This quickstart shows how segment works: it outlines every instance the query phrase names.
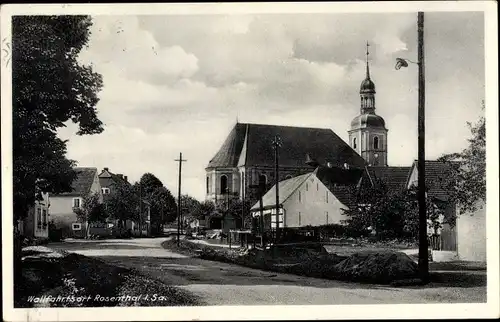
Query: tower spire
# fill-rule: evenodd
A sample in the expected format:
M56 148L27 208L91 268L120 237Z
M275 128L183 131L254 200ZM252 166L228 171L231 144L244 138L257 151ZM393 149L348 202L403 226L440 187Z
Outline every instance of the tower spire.
M370 46L367 40L366 45L366 78L369 79L370 79L369 64L369 46Z

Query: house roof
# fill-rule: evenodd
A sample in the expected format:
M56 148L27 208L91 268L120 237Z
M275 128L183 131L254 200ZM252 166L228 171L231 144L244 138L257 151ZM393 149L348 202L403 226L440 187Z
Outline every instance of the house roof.
M122 174L115 174L108 170L110 169L105 167L99 175L99 179L110 179L114 182L117 183L117 182L128 183L127 179L126 181ZM103 184L102 180L101 180L101 184Z
M310 172L302 175L296 176L292 178L280 181L279 183L279 201L280 205L290 197L294 192L297 189L314 173ZM276 184L263 196L263 207L268 208L272 207L276 205ZM250 210L255 210L260 209L260 202L258 201Z
M91 167L75 167L74 169L76 176L72 183L72 190L73 191L59 194L57 194L63 196L65 195L70 196L84 196L89 193L97 173L97 168Z
M320 164L332 163L334 165L342 165L346 163L353 167L363 168L365 164L364 159L360 156L346 143L330 129L312 128L242 123L237 123L233 128L219 150L208 164L207 168L222 167L236 167L239 160L241 165L252 166L268 166L274 164L274 150L272 144L274 138L277 134L283 143L279 151L280 167L307 167L305 162L307 154Z
M405 190L406 188L408 179L409 179L411 167L391 166L368 166L367 170L374 185L375 184L382 184L386 187L389 194L397 193Z
M427 191L428 196L432 198L438 199L443 201L447 201L449 197L449 185L451 184L454 177L453 172L454 170L453 165L458 165L458 162L449 162L433 160L425 160L425 179ZM418 161L414 161L411 170L411 174L413 171L418 172L417 165L418 167ZM407 185L411 184L409 181Z
M279 200L280 206L284 202L311 176L316 176L339 201L348 206L354 201L352 193L352 188L357 186L364 172L364 169L345 169L334 167L326 167L320 166L311 172L288 179L279 182ZM274 207L276 203L275 195L276 191L276 184L263 196L263 207L266 208ZM252 208L252 210L256 210L260 208L259 201Z
M356 189L365 172L365 169L346 169L335 167L330 168L328 167L318 167L315 171L315 173L318 178L330 191L341 203L347 206L351 206L355 201L356 194L355 196Z

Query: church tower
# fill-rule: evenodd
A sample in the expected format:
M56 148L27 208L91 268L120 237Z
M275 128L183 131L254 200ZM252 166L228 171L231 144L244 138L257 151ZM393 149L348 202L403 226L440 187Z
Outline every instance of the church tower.
M375 166L387 166L387 130L385 126L385 122L382 117L375 114L375 85L370 76L369 63L369 45L367 42L366 47L366 77L362 82L360 88L360 114L353 119L351 123L351 128L348 132L349 136L349 145L366 161L368 165Z

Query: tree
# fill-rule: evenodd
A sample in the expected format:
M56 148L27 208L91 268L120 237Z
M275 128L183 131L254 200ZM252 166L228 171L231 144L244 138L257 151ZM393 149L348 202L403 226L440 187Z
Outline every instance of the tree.
M229 214L235 218L239 219L242 227L245 225L250 226L251 224L250 210L251 206L250 202L247 200L243 201L239 199L230 199L226 200L223 200L217 203L215 210L222 215L223 221Z
M486 140L485 117L481 116L476 124L466 123L470 129L472 137L468 139L469 145L459 153L454 153L443 155L439 160L449 163L453 171L452 174L453 179L447 188L450 192L451 200L458 204L460 213L473 212L476 210L478 202L486 200ZM484 111L484 100L481 107Z
M416 188L414 187L407 191L403 190L395 192L389 192L384 183L378 180L374 186L365 187L361 189L354 187L349 188L351 196L355 196L355 200L349 209L343 209L343 214L349 218L346 221L350 232L358 235L364 235L368 234L370 230L374 231L378 239L399 238L417 238L418 234L419 217L418 212L418 203L416 197ZM430 197L427 200L427 214L429 227L434 228L440 228L440 222L442 211Z
M193 197L186 194L185 195L181 195L181 205L183 220L183 224L184 224L198 218L199 214L201 205L199 201Z
M168 188L164 187L163 183L153 173L144 173L138 182L134 184L134 189L137 195L141 195L142 200L150 204L150 220L151 226L159 230L165 223L171 222L176 218L177 208L176 202ZM146 212L145 204L143 204L143 212Z
M177 205L175 199L172 195L170 191L165 186L160 187L148 196L147 197L151 204L151 223L159 229L163 227L166 223L170 223L174 221L177 216Z
M215 210L215 205L212 201L206 200L201 202L200 202L198 207L193 214L197 220L203 220L213 213Z
M101 133L103 129L95 107L99 100L97 94L102 86L102 77L93 71L91 66L84 66L76 60L83 47L87 45L90 34L91 18L87 16L14 16L12 20L12 35L13 51L12 55L13 117L13 190L14 222L26 215L29 207L37 198L41 198L41 192L57 193L71 191L71 183L76 176L72 169L74 162L66 158L66 142L57 137L57 129L64 126L65 122L70 120L79 125L78 135Z
M78 220L86 225L86 236L88 237L90 234L90 224L98 222L103 222L107 219L107 214L105 210L104 204L100 202L100 197L98 193L94 193L84 197L81 208L74 208L74 211L77 216Z
M124 226L125 220L133 220L137 219L138 212L137 211L138 200L138 196L131 185L127 182L120 181L115 183L115 188L113 192L109 198L105 203L107 212L112 219L118 220L118 227L120 231Z

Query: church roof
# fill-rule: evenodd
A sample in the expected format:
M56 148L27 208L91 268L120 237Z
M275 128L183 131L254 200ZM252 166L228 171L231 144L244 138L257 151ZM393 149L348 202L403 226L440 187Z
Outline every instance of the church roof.
M373 113L366 113L356 116L351 122L351 129L354 129L370 127L373 128L373 127L384 128L385 130L385 120L380 116Z
M237 167L240 156L244 156L238 165L255 166L269 166L274 164L274 150L272 144L273 139L277 134L281 139L282 145L279 151L280 161L280 167L306 167L305 163L307 154L321 165L329 162L334 165L342 165L346 163L351 167L363 168L365 164L364 159L360 156L346 143L330 129L283 126L258 124L237 123L233 128L219 150L209 163L207 168L222 167Z

